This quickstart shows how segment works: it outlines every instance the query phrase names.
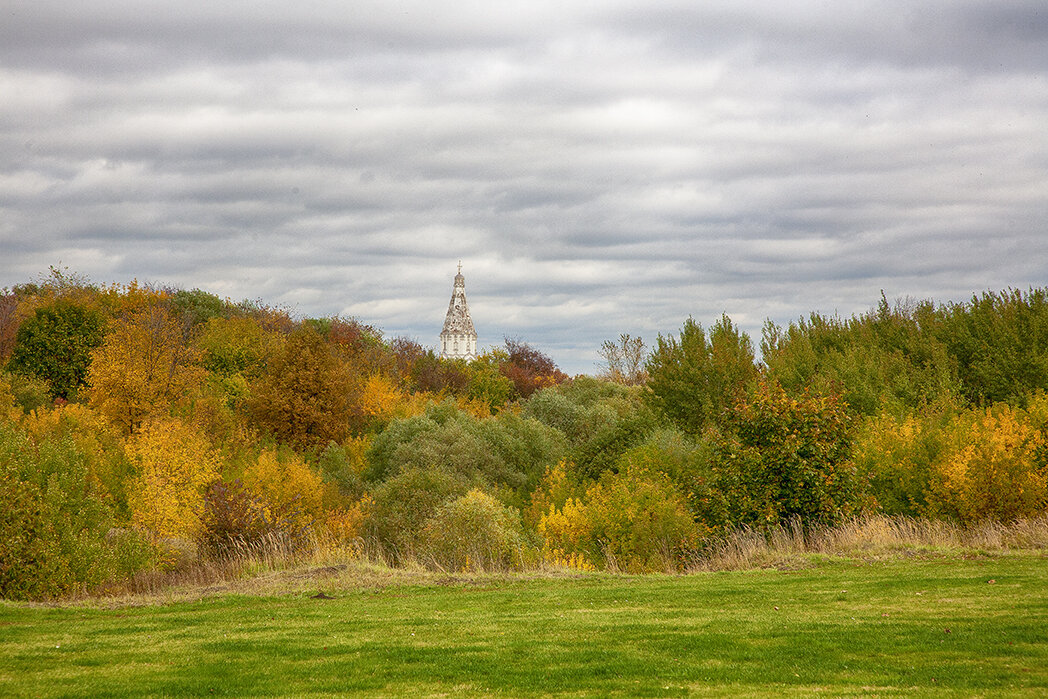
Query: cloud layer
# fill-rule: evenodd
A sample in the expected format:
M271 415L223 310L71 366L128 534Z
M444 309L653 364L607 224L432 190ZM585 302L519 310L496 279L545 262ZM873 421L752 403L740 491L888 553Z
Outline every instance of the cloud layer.
M140 2L94 0L74 14L64 2L22 3L1 12L0 53L0 286L30 280L58 262L99 281L150 280L290 306L303 315L346 314L435 346L459 258L482 346L518 336L545 350L570 372L593 372L600 342L626 331L646 338L675 331L689 314L707 325L725 311L756 338L764 318L785 322L813 310L846 315L868 309L881 295L963 300L976 291L1048 283L1048 12L1041 2L869 2L848 6L816 2L619 2L437 3L427 2L183 3L159 9Z

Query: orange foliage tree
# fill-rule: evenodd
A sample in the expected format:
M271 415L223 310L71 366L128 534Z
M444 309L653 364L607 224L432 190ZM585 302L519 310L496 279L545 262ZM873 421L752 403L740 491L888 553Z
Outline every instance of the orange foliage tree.
M326 444L330 441L341 442L349 435L349 416L352 395L356 387L356 378L328 342L314 329L305 326L291 335L280 349L273 354L261 376L250 385L250 394L246 403L248 412L256 423L279 439L299 448L312 448Z

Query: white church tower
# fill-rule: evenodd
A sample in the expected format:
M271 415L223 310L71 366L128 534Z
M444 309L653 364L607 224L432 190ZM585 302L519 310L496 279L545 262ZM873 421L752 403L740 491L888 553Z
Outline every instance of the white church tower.
M440 335L441 349L440 357L445 358L473 360L477 355L477 335L469 312L464 289L464 278L461 272L461 261L458 266L458 272L454 279L453 292L442 331Z

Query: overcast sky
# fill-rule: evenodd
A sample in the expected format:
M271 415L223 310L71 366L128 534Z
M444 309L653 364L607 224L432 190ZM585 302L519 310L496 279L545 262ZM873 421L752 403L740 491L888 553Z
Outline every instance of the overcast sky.
M460 258L481 347L518 337L547 352L569 373L595 372L601 341L628 332L646 339L678 330L689 314L706 327L726 312L758 342L764 319L784 323L813 311L850 316L889 296L961 301L982 290L1048 285L1048 6L1041 0L863 1L467 1L338 0L260 1L0 0L0 287L32 280L59 264L99 282L149 281L287 306L300 316L348 315L435 347Z

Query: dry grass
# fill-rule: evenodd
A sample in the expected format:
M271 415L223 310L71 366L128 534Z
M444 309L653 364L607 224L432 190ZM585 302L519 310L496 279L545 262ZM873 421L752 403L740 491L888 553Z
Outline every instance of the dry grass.
M764 567L794 568L811 564L812 557L818 555L848 558L903 558L921 555L1003 554L1019 551L1048 551L1048 515L1007 524L989 521L969 527L946 521L882 515L864 515L835 526L806 530L798 520L766 529L738 528L711 547L689 567L689 571L735 570Z
M316 539L294 549L276 538L259 544L237 548L224 558L216 560L190 557L171 571L144 571L128 579L62 602L108 606L134 606L193 600L221 594L269 595L313 593L345 589L413 585L467 584L497 580L594 575L524 557L532 563L520 571L475 567L468 571L451 571L413 556L394 564L382 549L359 540L344 542ZM937 556L1003 555L1012 552L1048 552L1048 515L1008 524L989 522L970 527L942 521L868 514L832 527L805 530L798 520L766 529L741 528L731 532L690 563L685 572L739 570L762 568L794 569L813 566L820 557L887 560ZM612 557L604 574L621 574ZM667 573L675 569L668 563Z

